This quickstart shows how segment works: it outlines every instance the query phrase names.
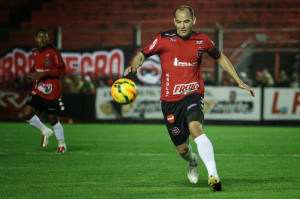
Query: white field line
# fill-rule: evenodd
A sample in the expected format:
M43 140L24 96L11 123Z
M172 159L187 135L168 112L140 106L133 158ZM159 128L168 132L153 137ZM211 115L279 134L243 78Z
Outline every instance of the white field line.
M156 153L104 153L98 152L100 153L94 152L76 152L68 151L64 154L75 155L100 155L119 156L164 156L177 155L177 153L172 154ZM216 153L215 156L224 157L300 157L300 154L281 154L283 155L277 154L220 154ZM0 155L46 155L44 154L51 155L55 155L59 153L53 152L0 152Z

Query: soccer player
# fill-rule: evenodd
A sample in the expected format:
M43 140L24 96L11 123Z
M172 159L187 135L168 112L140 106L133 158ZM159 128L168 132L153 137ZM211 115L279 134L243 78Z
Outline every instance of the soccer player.
M204 118L203 109L204 86L201 74L201 60L204 52L208 53L235 81L240 88L250 91L251 95L255 96L254 90L243 83L236 73L231 63L226 56L222 54L208 36L204 34L194 32L192 27L196 24L196 19L192 8L184 5L174 9L174 22L176 29L157 34L142 50L134 59L131 66L127 67L124 72L125 76L130 73L135 73L138 67L142 65L146 58L155 54L159 54L161 61L162 73L161 82L161 104L165 122L170 136L180 156L188 162L188 168L187 175L190 182L194 184L198 182L198 164L197 155L192 152L192 148L189 142L189 135L191 135L197 146L198 152L208 171L208 184L216 191L221 191L221 182L217 172L213 148L212 144L204 132L202 127Z
M48 120L52 127L58 141L58 146L57 153L64 153L67 149L64 137L64 131L62 126L58 119L58 114L60 110L61 97L62 93L60 76L66 74L66 68L59 51L54 46L49 43L49 36L47 30L41 29L36 31L35 40L37 44L37 47L33 49L34 64L27 76L34 82L34 88L29 96L23 109L23 116L28 123L38 129L42 132L42 141L41 146L43 147L47 146L49 137L53 134L52 130L44 125L36 114L37 110L45 110L48 116Z

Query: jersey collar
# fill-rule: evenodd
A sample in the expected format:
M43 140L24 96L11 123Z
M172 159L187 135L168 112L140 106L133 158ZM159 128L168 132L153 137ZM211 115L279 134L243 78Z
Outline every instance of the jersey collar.
M194 34L198 34L194 31L192 31L191 35L187 37L182 37L179 35L178 34L176 29L174 29L175 32L178 37L185 41L189 40L193 35Z
M39 46L35 47L41 52L43 52L49 45L50 44L46 44L43 48L39 48Z

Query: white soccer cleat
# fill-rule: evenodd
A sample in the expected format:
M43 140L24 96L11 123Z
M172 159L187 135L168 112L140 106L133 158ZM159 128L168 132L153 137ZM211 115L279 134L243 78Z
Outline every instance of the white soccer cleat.
M188 167L187 176L189 180L192 184L196 184L198 181L198 168L197 164L196 166L191 166L189 165Z
M67 151L67 148L65 143L63 142L64 143L59 143L57 151L59 153L63 153Z
M48 144L49 137L53 134L53 131L51 129L47 128L47 131L46 129L45 133L42 134L42 140L41 147L43 148L47 146Z

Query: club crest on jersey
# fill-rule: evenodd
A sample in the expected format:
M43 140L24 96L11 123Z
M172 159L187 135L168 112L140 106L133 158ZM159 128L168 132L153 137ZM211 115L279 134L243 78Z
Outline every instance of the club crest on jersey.
M50 66L50 60L46 60L45 62L45 66L48 66L46 67Z
M172 134L176 136L180 134L180 129L177 127L172 127L171 130Z
M169 123L174 123L174 115L173 114L169 114L168 116L167 114L167 119Z
M199 49L197 55L200 60L202 58L203 50L201 49Z
M203 44L203 40L199 40L195 42L197 43L195 44Z
M177 42L177 40L173 38L170 38L170 41L173 42Z
M46 53L46 56L49 57L51 55L48 53Z

